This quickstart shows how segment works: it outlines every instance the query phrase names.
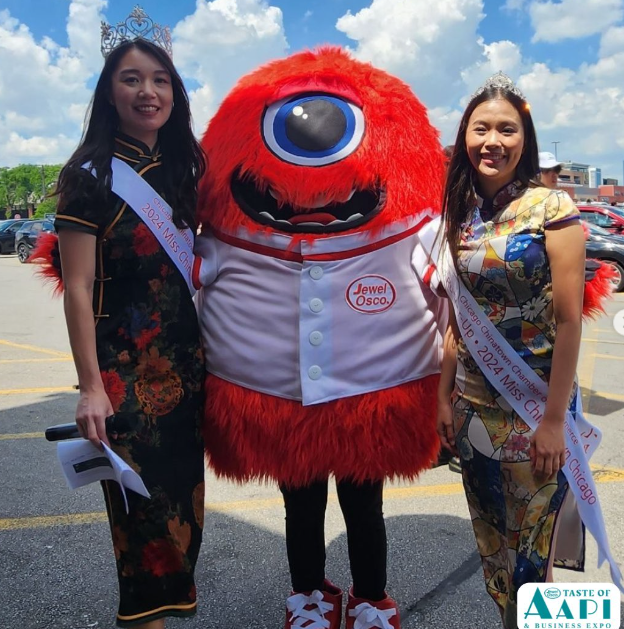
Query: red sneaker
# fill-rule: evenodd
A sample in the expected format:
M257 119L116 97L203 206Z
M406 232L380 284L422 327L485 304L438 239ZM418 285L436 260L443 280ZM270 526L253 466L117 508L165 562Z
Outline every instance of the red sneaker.
M387 596L382 601L371 601L366 599L354 597L352 587L349 591L347 608L346 609L346 629L400 629L400 620L399 611L396 602L391 598Z
M342 591L326 579L321 590L315 590L309 593L294 593L286 599L287 612L284 629L340 629L342 614Z

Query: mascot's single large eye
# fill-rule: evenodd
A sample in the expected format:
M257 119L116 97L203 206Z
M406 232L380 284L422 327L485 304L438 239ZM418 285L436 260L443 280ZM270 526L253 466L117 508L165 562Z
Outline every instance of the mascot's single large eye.
M271 105L265 111L263 121L263 137L269 149L282 160L303 166L322 166L342 160L356 150L363 138L365 126L363 112L359 107L339 97L326 94L313 94L302 96L290 96Z

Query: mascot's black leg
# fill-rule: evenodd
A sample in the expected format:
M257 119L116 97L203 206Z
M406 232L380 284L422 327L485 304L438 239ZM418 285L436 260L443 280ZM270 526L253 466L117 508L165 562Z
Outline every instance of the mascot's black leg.
M323 590L325 575L325 546L324 527L328 488L327 480L323 480L301 488L291 489L283 485L279 486L284 498L286 514L286 538L287 552L291 576L293 592L309 592L316 589Z
M367 481L357 484L344 480L337 483L338 497L347 528L348 548L353 585L353 596L374 601L380 601L386 597L385 589L387 578L387 540L383 512L383 481Z

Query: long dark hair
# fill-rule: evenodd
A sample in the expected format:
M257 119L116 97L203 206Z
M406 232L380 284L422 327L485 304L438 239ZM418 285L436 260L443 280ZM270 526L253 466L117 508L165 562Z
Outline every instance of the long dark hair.
M110 99L112 78L123 56L133 48L151 56L170 73L174 105L169 119L158 132L158 141L162 154L163 195L172 207L174 223L179 227L188 226L195 230L196 224L195 213L197 198L197 184L205 169L205 160L203 152L192 132L189 100L181 78L168 55L161 47L142 39L123 43L113 50L106 59L85 118L85 129L78 147L61 171L56 192L59 196L59 210L84 194L84 172L81 166L90 161L98 173L95 194L100 198L106 198L110 189L111 163L115 145L115 136L119 123L118 114Z
M460 237L461 228L476 200L474 196L477 183L476 172L469 158L466 146L466 134L469 119L477 106L487 101L501 99L508 101L517 111L522 121L524 133L524 148L515 173L515 179L521 181L523 185L538 185L534 178L539 169L537 138L528 103L518 95L504 88L496 87L487 89L471 100L461 119L448 169L443 201L443 218L446 236L454 260L456 260Z

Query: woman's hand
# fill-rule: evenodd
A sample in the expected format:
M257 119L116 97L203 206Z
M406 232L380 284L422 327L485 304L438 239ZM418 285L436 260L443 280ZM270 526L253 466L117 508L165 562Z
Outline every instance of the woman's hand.
M443 447L451 451L456 455L457 451L455 447L455 434L453 422L453 409L450 395L448 397L442 400L438 399L437 426L437 432L440 438L441 443Z
M548 478L559 471L565 464L565 443L563 427L563 422L553 421L549 421L546 414L540 424L533 434L530 440L530 458L533 475Z
M106 432L105 419L113 414L113 409L109 399L103 388L81 393L76 412L76 423L82 437L89 440L92 444L101 449L101 441L110 447Z

